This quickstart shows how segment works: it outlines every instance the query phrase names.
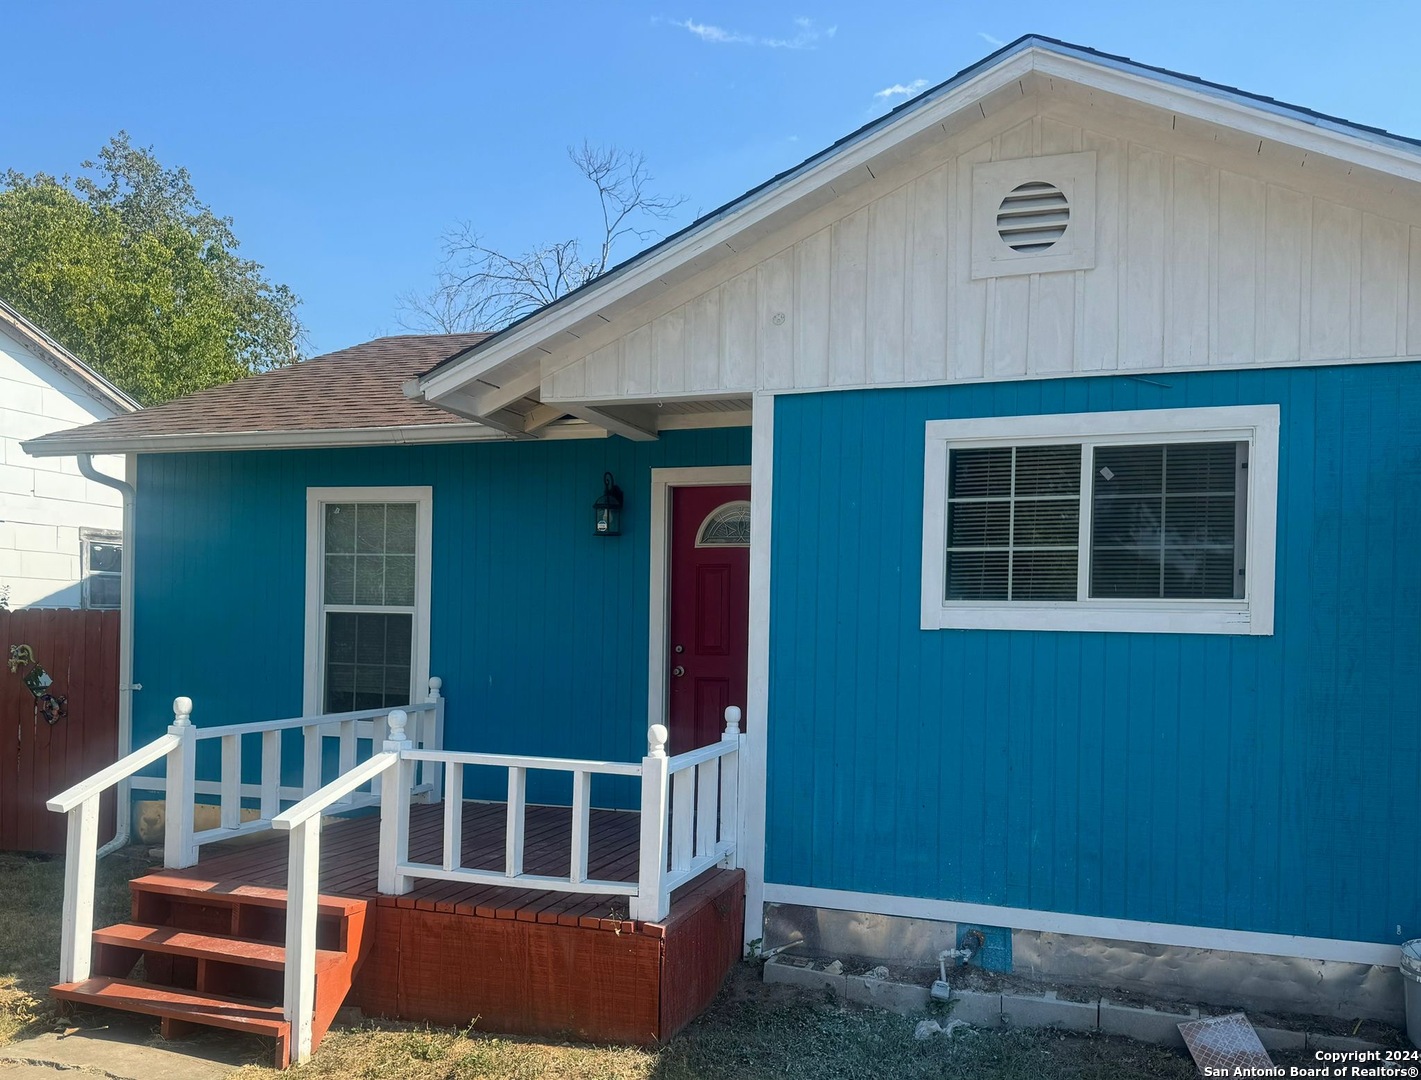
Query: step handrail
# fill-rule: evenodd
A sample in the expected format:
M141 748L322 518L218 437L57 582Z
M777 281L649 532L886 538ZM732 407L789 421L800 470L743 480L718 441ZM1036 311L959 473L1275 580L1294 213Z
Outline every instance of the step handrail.
M47 810L67 814L88 800L96 797L111 787L133 775L140 769L164 756L180 743L179 736L165 734L88 778L52 797L46 804Z
M180 737L171 733L163 735L78 784L72 786L49 800L46 805L49 810L67 814L65 870L61 933L60 982L69 983L88 979L91 969L100 799L103 793L159 758L177 753L182 745Z
M398 753L382 752L369 759L273 818L271 823L274 830L292 831L330 807L350 793L379 776L400 759Z
M388 713L387 736L381 751L272 819L273 829L290 832L287 883L285 973L283 1005L284 1018L291 1024L292 1063L306 1063L312 1054L314 1036L315 976L322 812L365 783L380 779L380 891L387 891L386 860L407 859L408 829L397 837L397 821L407 821L415 763L402 761L401 751L414 746L406 737L407 713L400 709ZM403 814L392 813L389 808L403 806Z

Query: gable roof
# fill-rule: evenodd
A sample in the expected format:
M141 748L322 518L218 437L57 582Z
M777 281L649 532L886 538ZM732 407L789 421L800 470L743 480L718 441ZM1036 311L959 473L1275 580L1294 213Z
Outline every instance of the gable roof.
M384 337L183 397L127 415L47 435L22 444L26 452L39 457L89 452L159 451L231 448L246 446L280 447L454 440L488 430L437 407L406 398L402 384L439 361L488 337L482 333Z
M47 364L92 400L119 413L129 413L141 408L136 401L91 368L5 301L0 300L0 330L31 348Z
M1421 184L1421 141L1235 88L1040 35L1026 35L653 245L580 288L519 319L485 341L447 359L420 378L419 390L426 401L457 402L462 413L494 421L504 401L537 394L543 358L590 332L667 286L684 281L783 224L794 202L813 208L874 174L855 179L855 172L940 125L939 137L953 116L1024 95L1026 81L1033 78L1075 83L1101 95L1116 95L1235 130L1264 141L1294 146L1353 168Z

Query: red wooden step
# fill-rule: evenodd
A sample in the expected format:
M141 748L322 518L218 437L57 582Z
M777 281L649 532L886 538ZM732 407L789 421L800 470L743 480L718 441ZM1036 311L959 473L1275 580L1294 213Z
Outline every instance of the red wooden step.
M242 999L212 996L117 978L96 977L79 982L55 985L52 990L55 996L63 1000L145 1014L186 1023L222 1028L277 1039L276 1061L280 1068L290 1059L290 1023L284 1019L281 1006L266 1005Z
M108 927L94 932L94 943L195 958L212 960L271 970L285 970L285 948L281 945L239 938L200 934L178 929L129 923ZM345 953L318 949L316 956L316 973L340 965L345 959Z
M207 904L247 905L283 908L287 905L287 893L286 889L247 885L230 886L197 878L184 879L181 871L166 871L130 880L131 891L156 893ZM348 916L364 910L368 905L368 900L323 894L318 897L318 911L321 915Z

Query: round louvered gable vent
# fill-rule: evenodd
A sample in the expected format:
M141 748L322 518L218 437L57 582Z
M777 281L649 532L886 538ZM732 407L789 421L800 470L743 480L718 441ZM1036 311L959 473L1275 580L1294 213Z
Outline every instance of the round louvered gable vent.
M1022 184L1012 190L1003 200L997 214L997 230L1001 240L1016 252L1027 254L1043 252L1051 248L1064 234L1069 224L1070 206L1064 193L1054 185L1046 182L1036 181Z

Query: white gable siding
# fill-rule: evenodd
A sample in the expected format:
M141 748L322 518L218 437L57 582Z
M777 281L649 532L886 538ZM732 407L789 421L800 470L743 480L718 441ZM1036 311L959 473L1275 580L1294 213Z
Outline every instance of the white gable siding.
M1308 168L1307 154L1248 157L1235 146L1219 149L1198 134L1157 130L1135 120L1043 98L992 131L985 123L842 199L792 234L759 243L754 265L736 265L684 304L579 353L576 344L544 360L543 401L588 401L782 389L809 389L1264 364L1381 359L1421 355L1421 204L1404 183L1390 193ZM989 211L971 204L974 163L1082 152L1096 154L1096 263L1091 269L971 279L971 215Z
M0 332L0 588L9 587L9 606L81 607L80 529L120 530L123 524L120 494L81 477L73 458L30 458L20 447L21 441L64 428L76 426L113 415L111 411L93 401L24 344ZM96 464L104 473L123 478L122 458L96 458Z

